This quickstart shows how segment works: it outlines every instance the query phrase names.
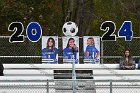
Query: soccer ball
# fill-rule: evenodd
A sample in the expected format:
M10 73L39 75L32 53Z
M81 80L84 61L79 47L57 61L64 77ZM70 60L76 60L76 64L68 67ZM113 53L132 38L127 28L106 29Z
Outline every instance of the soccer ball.
M70 22L66 22L63 26L62 30L65 36L75 36L78 32L78 27L76 23L69 21Z

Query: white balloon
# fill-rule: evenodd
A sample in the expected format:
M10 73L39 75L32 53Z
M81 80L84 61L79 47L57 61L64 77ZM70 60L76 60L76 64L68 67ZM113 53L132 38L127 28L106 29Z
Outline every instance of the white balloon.
M78 27L76 23L69 21L70 22L66 22L63 26L62 30L65 36L75 36L78 32Z

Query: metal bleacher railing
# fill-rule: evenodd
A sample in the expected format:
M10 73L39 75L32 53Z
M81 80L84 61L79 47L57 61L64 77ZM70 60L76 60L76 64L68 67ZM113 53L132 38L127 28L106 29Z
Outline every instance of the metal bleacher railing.
M72 84L73 80L69 79L71 80L30 80L26 81L26 82L22 80L23 81L18 80L20 81L15 80L9 81L8 80L2 81L0 85L1 93L34 93L72 93ZM77 82L75 87L76 89L76 93L126 93L139 93L140 91L140 80L107 80L83 80L79 79L81 80L76 80L76 82Z

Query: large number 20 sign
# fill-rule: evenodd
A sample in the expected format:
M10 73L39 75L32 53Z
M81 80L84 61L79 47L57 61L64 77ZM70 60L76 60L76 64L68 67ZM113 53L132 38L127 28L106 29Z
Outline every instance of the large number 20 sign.
M116 26L114 22L110 21L106 21L102 23L100 28L102 31L106 31L106 33L104 33L101 39L103 40L101 41L116 41L116 35L114 33L116 30ZM118 37L124 37L125 39L125 41L131 41L133 36L132 26L132 22L130 21L124 21L124 22L120 28L118 32Z
M9 39L9 42L13 43L14 42L24 42L24 35L22 35L23 31L24 31L24 27L22 23L20 22L13 22L9 25L8 30L9 31L14 31L14 32ZM26 29L26 34L28 39L33 42L36 42L41 38L42 34L42 29L40 25L36 22L33 22L29 23Z

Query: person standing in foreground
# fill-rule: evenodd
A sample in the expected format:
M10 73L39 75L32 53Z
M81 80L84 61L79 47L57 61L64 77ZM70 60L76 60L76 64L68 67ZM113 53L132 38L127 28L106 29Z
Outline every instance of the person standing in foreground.
M0 61L0 76L4 76L3 72L4 68L2 63Z

